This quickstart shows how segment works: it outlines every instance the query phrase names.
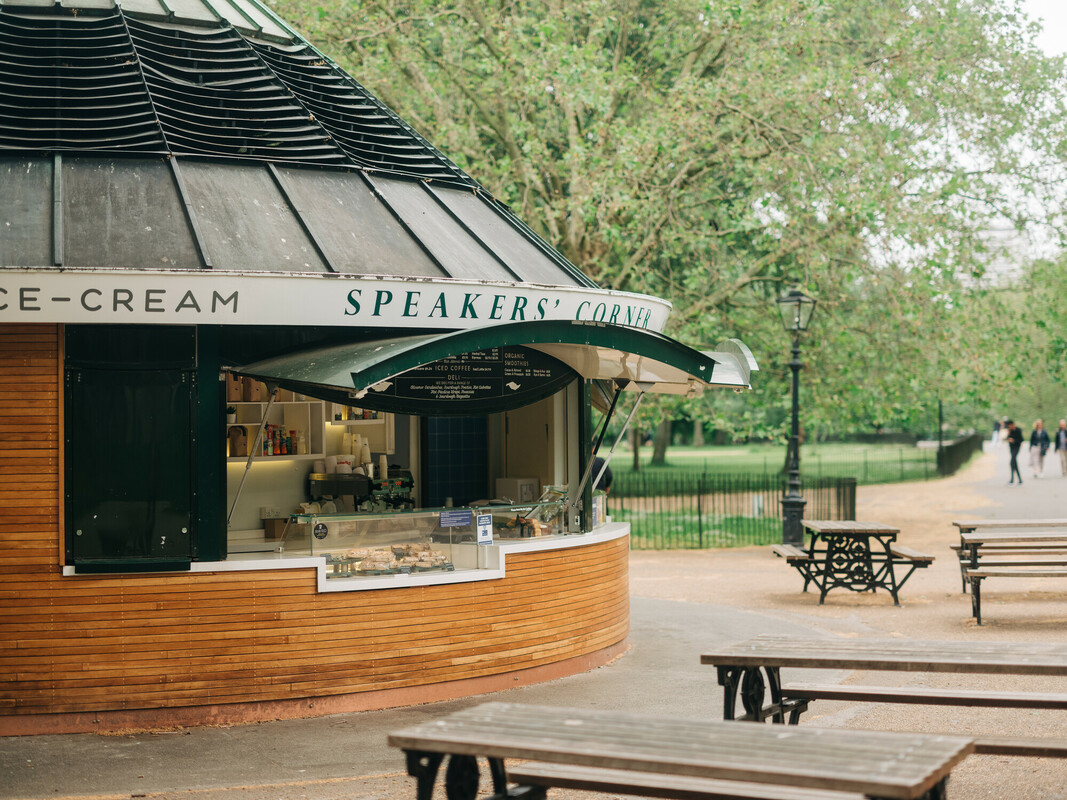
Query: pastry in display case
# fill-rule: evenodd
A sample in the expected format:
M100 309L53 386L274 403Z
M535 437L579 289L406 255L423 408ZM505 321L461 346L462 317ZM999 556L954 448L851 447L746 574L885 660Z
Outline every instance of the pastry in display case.
M363 576L405 575L484 568L484 560L479 558L479 545L477 521L491 516L493 539L501 542L561 534L564 530L564 505L562 492L549 488L538 503L519 505L479 505L471 507L373 513L333 513L334 503L305 504L308 510L290 516L278 548L278 552L323 556L327 565L327 578L357 578Z
M372 514L342 514L320 513L296 514L291 517L291 522L310 531L310 536L302 541L310 555L322 555L328 564L327 578L410 574L435 571L442 572L455 570L453 547L454 535L449 527L442 527L440 512L427 511ZM291 552L283 540L282 547Z
M433 548L433 544L428 543L410 544L373 548L367 547L355 548L339 553L326 553L325 557L330 569L327 577L352 577L362 575L408 574L433 571L451 571L455 569L445 552Z

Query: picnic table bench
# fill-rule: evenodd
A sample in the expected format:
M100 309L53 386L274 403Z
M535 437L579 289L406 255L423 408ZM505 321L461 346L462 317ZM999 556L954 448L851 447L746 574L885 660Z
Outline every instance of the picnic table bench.
M1067 529L1067 519L1063 518L1029 519L972 519L953 520L952 524L958 528L961 534L975 531L979 529L991 530L1014 530L1036 528L1052 529L1061 528Z
M820 590L820 605L831 589L841 587L856 591L874 591L880 588L890 591L895 604L899 606L899 590L915 570L929 566L935 557L897 544L898 528L875 522L831 520L802 520L801 524L811 537L808 548L791 545L772 545L772 551L801 573L804 580L803 591L807 591L809 584L814 583ZM897 573L898 566L908 569L901 577Z
M1017 642L930 641L891 639L808 639L778 636L762 636L712 649L701 656L701 663L716 666L719 684L724 687L724 718L796 723L811 701L822 699L874 702L1067 710L1067 694L897 686L889 687L828 684L781 683L781 668L838 669L974 674L1067 676L1067 644ZM1067 739L982 736L975 739L976 752L986 754L1067 757ZM738 716L737 699L745 712Z
M960 530L960 544L952 546L959 558L961 578L964 593L970 586L972 597L972 612L978 625L982 625L981 608L981 585L983 580L992 577L1067 577L1067 519L1035 519L1031 520L957 520L952 522Z
M544 798L549 787L565 787L669 798L738 798L757 800L860 800L864 798L945 798L945 784L952 768L974 749L970 737L789 727L785 729L708 720L694 721L597 710L491 703L473 707L389 734L388 743L405 751L409 773L417 779L417 800L430 800L438 770L448 755L444 786L450 800L473 800L478 789L478 757L487 758L495 800ZM504 759L530 759L534 762L505 768Z

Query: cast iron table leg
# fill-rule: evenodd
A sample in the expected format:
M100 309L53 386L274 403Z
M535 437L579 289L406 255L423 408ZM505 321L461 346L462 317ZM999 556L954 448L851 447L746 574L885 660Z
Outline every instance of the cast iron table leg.
M785 711L782 698L779 666L745 667L727 665L717 667L718 681L724 689L724 720L750 720L762 722L770 716L775 723L783 724L785 720ZM740 717L736 716L738 696L746 714ZM770 703L765 705L764 700L769 690Z
M417 780L416 792L417 800L431 800L435 781L441 763L444 758L443 754L414 751L405 751L408 773Z
M981 619L981 609L980 590L982 577L970 577L971 585L972 613L976 620L976 624L980 626L982 624Z
M948 776L946 776L921 796L918 800L947 800L947 788ZM889 800L871 795L869 795L867 800Z
M479 769L476 757L464 755L450 755L446 770L444 785L447 800L475 800L479 783ZM409 774L417 779L417 800L431 800L436 777L445 754L414 751L405 751ZM498 758L488 758L494 794L486 800L545 800L547 791L544 786L517 786L509 789L503 760Z
M969 570L978 570L978 542L974 543L967 545L968 554L967 555L967 565ZM960 564L959 569L960 577L964 578L964 594L967 594L967 573L964 569L964 565Z
M894 537L885 538L881 537L877 537L885 552L886 564L886 574L888 578L888 586L885 587L890 591L896 606L900 605L898 592L899 588L896 578L894 561L891 549L891 543Z

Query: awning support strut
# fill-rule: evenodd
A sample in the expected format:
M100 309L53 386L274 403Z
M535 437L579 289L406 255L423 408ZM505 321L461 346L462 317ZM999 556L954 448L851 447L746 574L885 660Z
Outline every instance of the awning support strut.
M279 389L278 384L268 384L269 398L259 425L255 442L249 452L241 479L236 491L233 503L227 517L227 529L228 529L250 470L254 458L260 452L269 413L277 397Z
M602 442L618 399L621 394L621 389L617 388L603 423L591 456L580 481L573 495L568 496L566 504L566 517L569 526L572 519L572 511L582 509L582 498L592 470L595 456ZM639 392L618 436L613 445L593 485L595 487L606 470L611 457L625 434L649 387L642 384L637 384Z

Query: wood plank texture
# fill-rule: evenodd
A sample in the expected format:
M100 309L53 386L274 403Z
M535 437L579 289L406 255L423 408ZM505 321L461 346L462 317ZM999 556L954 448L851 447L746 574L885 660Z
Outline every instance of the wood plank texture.
M625 538L592 545L575 536L575 547L564 550L509 555L507 576L500 580L399 589L318 593L314 569L62 577L61 474L62 457L60 332L57 326L0 326L0 436L22 437L0 468L0 715L84 712L292 700L426 685L538 667L593 653L623 641L629 631L628 543Z
M782 687L783 698L820 699L934 705L1067 710L1067 694L959 690L909 686L885 687L847 684L807 684L789 683Z
M804 528L818 533L846 533L869 534L899 534L900 530L898 527L886 525L878 522L864 521L834 520L809 520L805 519L800 522Z
M890 548L890 552L894 557L919 562L924 562L928 564L936 558L932 555L915 550L912 548L893 543Z
M897 639L806 639L778 636L758 636L745 641L727 645L701 655L701 663L714 665L767 666L810 668L887 670L971 674L1017 674L1067 676L1067 645L1057 643L1023 642L903 640Z
M1032 528L1036 527L1055 528L1067 528L1067 518L1047 518L1043 519L973 519L953 520L952 524L962 532L971 531L979 529L1000 530L1018 528Z
M816 790L734 781L724 781L623 770L613 770L540 762L527 762L507 770L509 780L520 784L549 788L554 787L652 797L671 798L675 800L863 800L863 794Z
M965 545L977 544L984 545L1016 545L1021 543L1046 544L1063 546L1067 539L1067 533L1051 531L1041 532L1011 531L982 532L961 533L961 542Z
M1067 740L1059 738L1010 737L980 736L975 738L975 754L1002 755L1030 757L1046 757L1067 758Z
M525 759L592 767L862 793L882 798L918 798L947 776L953 767L974 749L967 737L807 728L671 718L586 709L486 703L389 734L390 745L410 751Z

